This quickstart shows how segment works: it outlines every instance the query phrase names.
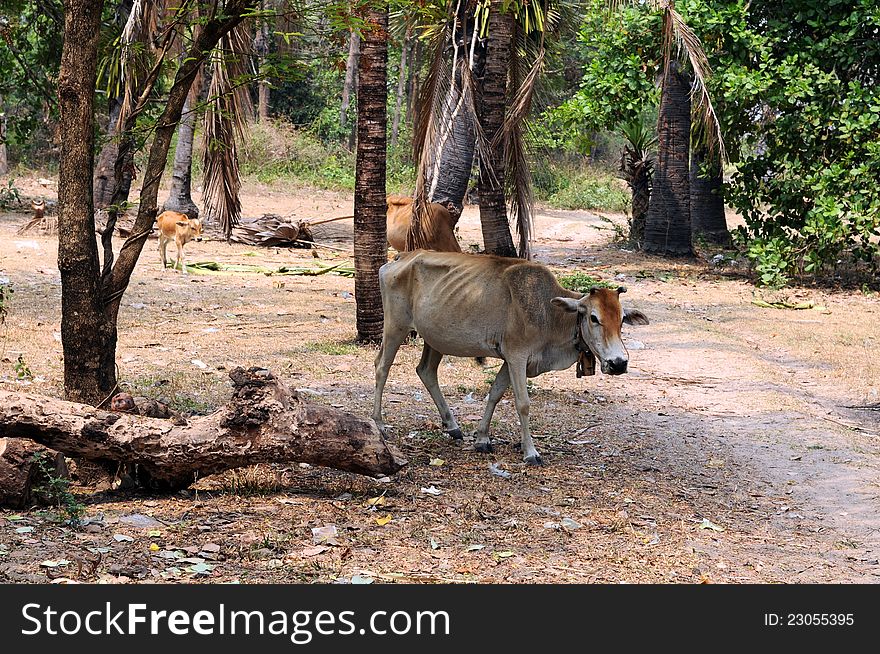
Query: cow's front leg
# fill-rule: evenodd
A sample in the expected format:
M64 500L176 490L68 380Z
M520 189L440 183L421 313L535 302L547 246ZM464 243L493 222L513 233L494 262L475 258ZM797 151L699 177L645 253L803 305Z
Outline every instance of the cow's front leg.
M444 430L454 439L462 439L463 435L440 389L437 374L438 367L444 355L425 343L421 359L417 367L417 373L431 396L440 414Z
M521 447L524 461L532 465L543 465L542 458L535 448L530 432L529 421L529 409L530 403L527 386L526 361L510 364L510 376L514 394L516 407L520 422L522 435Z
M187 274L184 258L183 250L184 246L178 240L177 245L177 263L181 268L182 274Z
M408 335L408 327L401 329L390 329L388 323L390 318L386 311L386 323L383 333L382 344L375 360L375 383L373 413L372 417L381 433L385 435L385 425L382 418L382 396L390 368L401 345Z
M491 386L486 400L486 404L483 417L475 435L475 439L474 450L487 453L492 452L492 447L489 434L492 417L499 401L506 391L510 384L509 364L505 361L496 376Z

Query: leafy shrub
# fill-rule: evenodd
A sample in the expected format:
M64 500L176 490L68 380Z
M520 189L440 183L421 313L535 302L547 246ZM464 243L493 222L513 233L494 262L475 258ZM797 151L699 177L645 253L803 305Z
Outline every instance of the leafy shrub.
M600 210L618 212L624 212L629 204L629 194L626 190L624 183L609 172L590 165L582 159L576 162L566 161L549 161L539 162L534 166L533 176L535 197L555 208L578 210Z

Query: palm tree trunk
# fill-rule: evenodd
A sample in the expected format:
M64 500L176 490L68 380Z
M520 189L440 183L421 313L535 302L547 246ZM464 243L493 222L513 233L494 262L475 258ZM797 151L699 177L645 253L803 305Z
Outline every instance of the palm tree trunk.
M691 113L689 81L675 63L670 63L661 94L658 122L658 157L649 207L646 219L643 248L646 252L669 256L692 256L689 177L689 156Z
M193 107L195 89L188 97L183 108L183 113L178 128L178 138L175 150L171 187L168 198L162 207L163 211L167 210L181 212L194 219L199 217L199 208L191 198L192 166L194 137L197 115Z
M112 202L115 184L115 168L119 151L118 121L122 103L122 95L109 99L108 116L108 123L103 146L97 160L95 168L94 189L93 194L96 209L106 209ZM120 30L126 24L132 10L133 0L120 0L115 13L115 21ZM120 192L127 200L133 177L133 168L130 162L125 162L124 171Z
M116 386L115 364L116 322L107 320L101 290L101 274L94 228L93 203L94 104L98 48L103 0L67 0L65 15L64 40L58 83L60 110L61 156L59 166L58 264L62 285L62 310L61 329L64 360L64 388L67 399L94 405L106 398Z
M407 30L407 34L401 46L401 51L395 109L392 122L391 145L396 146L398 138L403 99L406 92L406 83L407 57L409 46L410 34Z
M360 37L353 29L350 34L349 45L349 50L346 67L346 72L341 101L339 126L341 131L346 130L348 123L348 112L350 107L352 94L357 83L360 53Z
M7 130L6 115L3 106L4 103L2 95L0 95L0 175L5 175L8 171L8 155L6 143L6 136Z
M721 166L711 161L707 164L707 149L703 146L692 151L690 175L690 200L692 227L694 233L709 242L726 245L732 241L727 227L723 196L723 180Z
M489 32L486 57L485 74L482 80L479 116L482 128L490 147L488 160L480 160L479 202L481 225L485 252L508 257L517 257L509 225L504 188L505 170L504 145L501 138L501 132L507 105L507 77L510 60L514 17L508 13L503 13L493 6L489 20Z
M357 335L358 341L377 342L381 340L383 325L383 312L378 276L379 269L387 260L386 230L387 210L386 196L387 82L387 33L388 21L387 4L379 7L368 5L364 17L368 27L364 30L357 93L357 134L356 179L354 205L354 236L355 286Z
M258 95L257 118L260 123L264 123L268 120L269 114L269 102L270 92L268 80L265 77L267 56L269 52L270 36L270 31L267 17L260 17L254 45L254 49L258 57L259 70L261 77L258 83ZM265 11L267 2L264 0L260 3L261 10Z
M472 109L468 107L466 95L470 92L465 87L466 80L462 72L462 67L470 67L470 74L476 81L482 77L486 58L485 41L474 38L475 27L473 16L468 14L467 2L459 2L459 24L464 27L455 33L457 66L453 73L453 81L443 107L440 123L442 127L438 151L434 153L428 177L430 188L428 196L430 201L443 204L458 213L462 212L464 199L471 177L475 148L475 134Z

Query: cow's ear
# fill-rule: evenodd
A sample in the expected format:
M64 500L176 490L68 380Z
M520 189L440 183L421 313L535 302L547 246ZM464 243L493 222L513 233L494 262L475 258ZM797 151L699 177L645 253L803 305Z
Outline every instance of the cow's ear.
M623 322L632 325L645 325L649 324L648 318L640 311L633 309L625 309L624 312Z
M579 300L563 297L553 297L550 303L568 312L575 312L579 311L580 305Z

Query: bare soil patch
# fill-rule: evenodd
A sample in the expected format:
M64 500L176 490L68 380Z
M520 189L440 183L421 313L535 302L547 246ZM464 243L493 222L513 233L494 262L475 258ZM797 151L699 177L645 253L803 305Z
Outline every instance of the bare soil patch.
M76 495L87 506L88 524L76 529L55 520L52 511L0 512L0 582L46 581L49 575L112 582L269 581L576 582L874 582L880 580L878 412L854 407L877 403L880 377L873 351L880 337L877 299L853 292L789 291L787 298L817 304L818 310L767 309L751 304L757 291L739 276L701 262L670 262L619 249L597 215L546 210L536 219L536 257L560 272L579 270L622 282L630 290L622 299L649 315L651 326L624 329L631 356L629 375L575 379L574 368L532 380L532 425L547 466L527 468L513 447L519 430L509 395L496 412L496 454L484 455L454 443L440 431L435 408L414 372L421 350L416 342L404 345L391 372L385 400L391 438L411 464L393 479L376 480L335 471L281 463L205 478L190 490L170 497L136 495L106 489L81 470ZM263 365L316 401L370 415L375 349L355 346L353 279L328 274L316 277L231 273L184 276L160 266L156 240L149 241L121 310L118 358L122 383L131 392L165 399L182 412L208 412L230 392L226 372L235 366ZM60 289L55 238L14 232L29 219L26 214L0 214L0 271L14 286L1 347L0 377L6 387L59 396L61 388ZM351 198L338 194L268 187L251 190L244 202L248 216L268 212L315 219L351 213ZM446 358L441 366L441 384L464 429L473 429L496 367L481 369L469 360ZM271 268L314 264L312 251L251 248L208 240L187 245L187 260L258 264ZM479 242L478 211L467 208L460 229L463 246ZM334 224L322 237L344 249L350 242L350 220ZM315 543L312 528L337 527L331 543ZM26 193L51 198L51 189L26 179ZM345 261L344 253L318 249L321 263ZM492 474L490 462L511 474L509 479ZM19 381L20 359L30 373Z

